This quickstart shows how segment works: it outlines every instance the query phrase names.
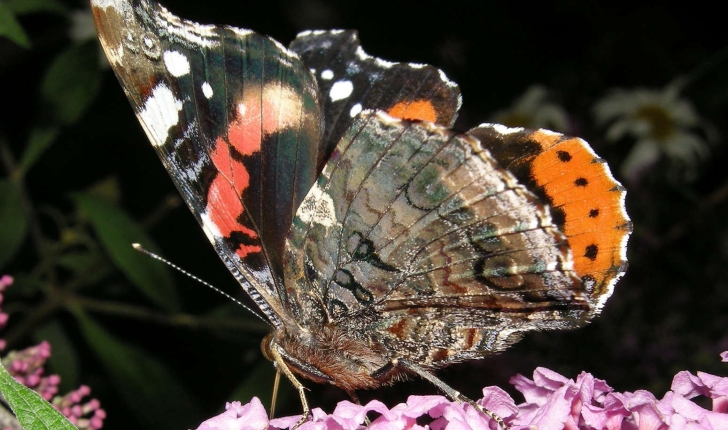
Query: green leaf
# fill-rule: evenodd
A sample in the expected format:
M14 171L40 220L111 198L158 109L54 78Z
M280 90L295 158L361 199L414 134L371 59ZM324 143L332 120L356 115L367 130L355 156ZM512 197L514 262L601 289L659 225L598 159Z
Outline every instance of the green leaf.
M44 129L38 128L32 130L31 134L19 164L19 170L23 176L51 145L55 140L59 133L58 128L46 128Z
M180 384L167 367L143 351L114 337L92 318L78 309L72 309L80 324L81 329L90 346L103 364L117 390L126 404L130 407L142 424L141 428L188 428L203 416L186 387ZM185 360L180 354L179 359Z
M115 266L119 268L144 296L166 309L179 309L179 299L174 288L171 277L165 265L134 250L131 245L139 242L152 252L159 252L156 246L141 228L124 212L119 208L102 199L86 193L76 193L73 197L78 207L88 218L103 247L107 252Z
M5 180L0 180L0 268L3 268L6 263L13 257L23 243L27 233L28 227L27 221L22 206L22 201L20 191L16 183Z
M78 252L67 252L59 256L57 260L58 265L77 274L88 271L91 266L98 263L100 261L100 257L91 252L85 251L80 251Z
M17 21L13 12L6 4L0 2L0 36L4 36L23 48L30 48L30 41L27 35L18 21Z
M77 429L70 421L39 395L39 394L19 383L6 371L4 367L0 363L0 390L15 414L22 427L26 430L72 430Z
M73 46L56 57L42 80L41 89L42 96L50 106L56 119L63 124L70 124L76 122L83 114L97 95L100 86L101 76L98 64L98 48L97 41L92 40Z
M43 12L66 13L66 8L59 0L9 0L5 2L8 9L17 15L21 15L30 13Z
M78 356L71 340L62 325L56 320L52 320L34 331L33 336L34 340L39 343L44 340L51 344L52 354L47 361L47 373L54 373L62 376L60 392L67 392L78 388Z

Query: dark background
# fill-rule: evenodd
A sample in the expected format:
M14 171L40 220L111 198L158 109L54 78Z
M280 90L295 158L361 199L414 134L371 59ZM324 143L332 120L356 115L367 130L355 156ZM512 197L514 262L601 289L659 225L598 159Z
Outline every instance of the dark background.
M313 0L256 2L215 0L165 2L174 14L203 23L230 24L267 34L287 45L300 30L320 28L356 28L367 53L389 60L428 63L442 68L460 87L465 101L456 128L464 130L487 120L496 111L507 107L532 84L544 84L570 115L577 131L617 170L633 142L606 145L602 129L595 128L591 110L595 102L614 88L662 88L680 75L692 79L683 94L693 102L699 114L723 136L727 136L728 69L724 15L698 2L632 4L626 8L610 2L408 2L394 1L336 2ZM510 350L486 360L454 366L439 373L443 379L468 396L478 399L482 386L497 385L510 391L518 404L523 399L509 387L508 379L519 372L528 376L540 365L574 378L582 371L591 372L619 391L650 390L659 398L668 390L674 373L683 369L726 375L718 354L728 348L728 222L725 138L716 140L695 181L689 182L667 175L666 161L647 173L639 183L628 184L627 207L636 227L629 246L630 268L601 314L590 326L576 331L531 334ZM59 137L27 175L26 184L32 204L67 214L75 212L68 193L89 188L103 179L115 178L119 186L119 205L135 220L141 221L166 258L239 298L244 296L184 206L164 211L160 219L152 216L164 200L177 193L138 124L113 74L106 68L98 95L81 119L62 128ZM179 327L99 312L92 314L114 335L145 350L165 364L195 398L200 412L165 417L170 428L190 427L221 411L231 392L252 375L259 379L246 385L268 402L273 371L258 349L265 330L234 330L222 323L220 329ZM0 75L5 112L0 117L1 138L17 159L32 127L52 121L38 92L39 83L56 54L68 46L68 20L62 15L40 13L19 18L34 46L27 51L0 40ZM63 326L77 355L75 383L88 384L109 414L105 429L127 428L146 421L126 406L117 386L109 385L109 369L100 364L70 313L61 311L51 317ZM181 275L174 275L185 313L204 316L223 302L219 297ZM99 280L89 296L155 308L131 290L123 275L116 273ZM377 391L360 393L363 401L378 397L392 406L412 394L435 394L435 388L416 380ZM343 392L308 382L310 404L332 412L334 403L347 397ZM31 272L39 260L28 244L2 271L15 276ZM284 405L277 415L299 413L299 401L291 389L279 396ZM36 339L31 328L11 348L23 348ZM18 295L31 307L43 302L42 294ZM222 317L247 321L246 311L239 309ZM168 387L149 387L161 396L169 396ZM57 231L46 221L42 226L51 238ZM65 1L69 9L86 7L86 3ZM18 312L17 322L33 313Z

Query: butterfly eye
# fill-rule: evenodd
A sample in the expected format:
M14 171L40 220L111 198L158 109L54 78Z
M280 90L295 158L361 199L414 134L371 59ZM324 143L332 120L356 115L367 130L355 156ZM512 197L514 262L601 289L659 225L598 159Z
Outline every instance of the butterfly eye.
M320 383L326 383L331 381L331 378L314 367L303 362L293 357L276 344L273 333L270 333L264 337L261 343L261 349L265 358L274 363L277 363L275 356L272 352L272 349L275 348L285 362L289 369L301 375Z
M261 342L261 350L265 358L270 361L275 362L275 359L271 351L271 344L273 340L273 333L270 333L265 336Z

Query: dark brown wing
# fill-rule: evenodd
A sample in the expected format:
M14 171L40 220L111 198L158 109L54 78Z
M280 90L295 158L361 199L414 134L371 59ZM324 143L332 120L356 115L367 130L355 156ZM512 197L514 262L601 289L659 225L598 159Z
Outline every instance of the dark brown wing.
M154 148L196 218L226 265L271 320L278 326L282 311L279 296L286 294L282 284L282 255L285 239L296 209L314 182L321 123L316 82L298 57L275 41L248 30L199 24L180 19L155 2L146 0L92 0L92 9L101 41L109 60Z

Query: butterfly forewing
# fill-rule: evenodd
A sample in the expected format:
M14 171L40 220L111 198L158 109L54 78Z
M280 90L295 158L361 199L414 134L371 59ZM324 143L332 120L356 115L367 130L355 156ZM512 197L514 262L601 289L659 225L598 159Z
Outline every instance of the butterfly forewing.
M99 35L111 64L149 138L187 203L226 264L265 312L276 322L268 307L280 308L277 297L286 293L282 287L282 249L295 211L314 181L321 122L316 82L298 57L273 40L250 31L227 27L206 26L182 20L152 1L93 0L92 4Z
M350 125L353 118L360 112L367 109L386 111L394 117L425 120L448 127L453 126L461 101L458 85L449 80L442 71L432 66L408 63L393 63L367 55L362 48L356 31L333 30L329 31L307 31L299 34L290 45L290 49L300 55L303 62L312 69L319 85L327 129L321 141L323 156L321 167Z

